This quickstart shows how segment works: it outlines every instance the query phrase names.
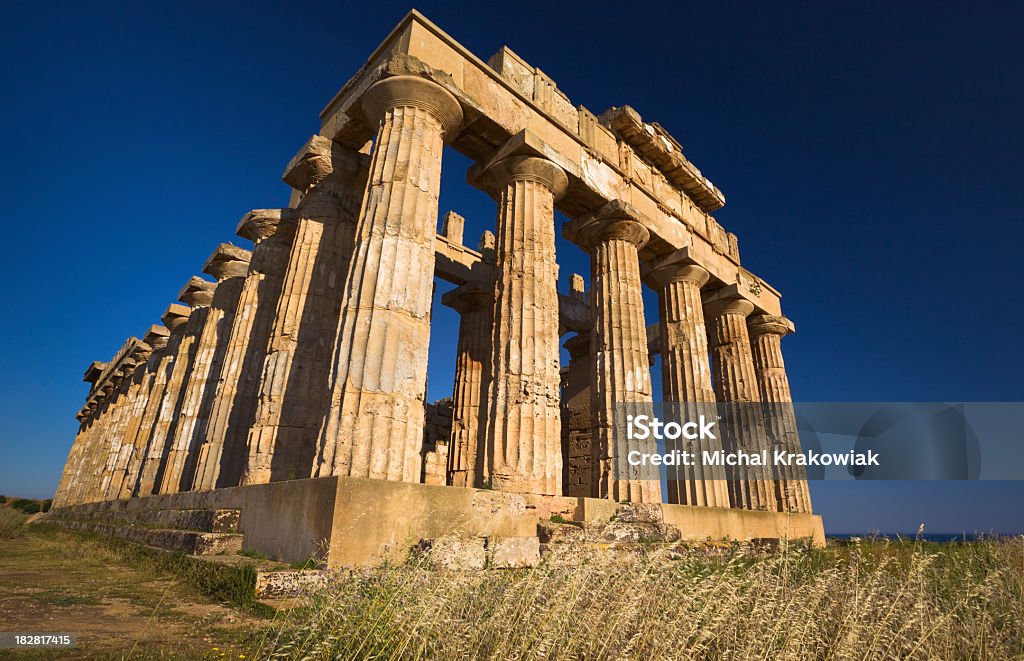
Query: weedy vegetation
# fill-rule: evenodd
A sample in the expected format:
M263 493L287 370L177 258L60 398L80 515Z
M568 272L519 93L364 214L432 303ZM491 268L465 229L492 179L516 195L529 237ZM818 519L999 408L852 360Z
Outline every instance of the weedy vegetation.
M559 565L559 550L543 565L534 569L477 571L430 571L418 561L340 574L331 586L307 597L300 607L279 613L253 655L273 659L540 658L565 659L854 659L877 658L926 659L1024 659L1024 537L961 543L874 540L832 544L826 549L787 548L768 553L739 549L710 555L705 547L680 554L659 551L631 554L596 550Z

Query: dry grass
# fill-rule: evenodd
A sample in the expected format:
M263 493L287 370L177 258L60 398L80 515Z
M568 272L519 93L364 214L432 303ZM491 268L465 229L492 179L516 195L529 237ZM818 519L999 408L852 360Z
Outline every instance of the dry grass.
M1024 659L1024 537L963 544L871 541L816 550L789 549L766 555L733 553L718 561L697 553L680 560L655 552L645 557L623 557L593 551L581 565L560 568L552 563L532 570L468 572L427 570L416 563L346 574L332 587L310 597L306 605L281 616L254 656L290 659L366 658L383 659L416 658L697 659L850 659L883 658L946 659Z
M23 513L10 507L0 506L0 539L9 539L15 537L21 529L27 518Z

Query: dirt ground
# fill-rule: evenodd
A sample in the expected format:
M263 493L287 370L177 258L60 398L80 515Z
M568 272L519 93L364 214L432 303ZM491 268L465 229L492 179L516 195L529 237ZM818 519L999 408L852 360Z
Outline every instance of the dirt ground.
M25 526L14 539L0 539L0 632L71 633L78 635L74 648L19 652L0 648L0 658L29 659L249 659L248 650L259 648L260 632L270 621L215 602L178 578L142 563L132 567L102 543L48 527Z

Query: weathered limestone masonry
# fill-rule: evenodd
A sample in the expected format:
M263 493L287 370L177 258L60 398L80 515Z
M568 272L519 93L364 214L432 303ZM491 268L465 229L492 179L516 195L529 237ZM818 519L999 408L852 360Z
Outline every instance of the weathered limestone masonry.
M460 313L460 321L453 393L453 407L452 432L449 447L449 482L454 486L481 487L485 454L483 448L484 439L481 418L486 412L483 403L487 395L487 362L490 356L490 335L493 292L477 283L467 283L443 295L442 302Z
M137 450L131 461L121 488L119 498L124 499L145 493L139 490L144 466L153 461L149 459L153 450L152 435L157 418L160 412L164 395L170 383L179 349L185 334L191 311L188 307L177 304L171 304L161 318L166 328L170 330L169 340L161 351L155 352L151 360L155 359L154 378L133 442Z
M325 422L316 475L344 475L419 482L428 344L443 141L458 132L463 118L460 103L441 86L418 76L397 75L375 82L360 99L365 122L378 127L364 202L356 231L356 242L346 278L345 299L334 367L332 403Z
M155 377L154 371L158 363L159 352L166 346L170 332L165 326L152 325L143 338L143 345L136 350L135 357L138 361L132 375L128 401L129 407L112 441L111 446L120 448L116 456L112 456L113 465L109 470L110 478L103 493L106 500L120 498L129 471L138 451L136 440L150 389Z
M314 454L330 395L329 376L343 294L344 277L352 252L355 228L367 179L369 160L366 154L344 148L321 136L314 136L290 162L282 179L301 197L294 210L297 224L263 365L258 375L259 389L257 411L249 433L242 482L250 485L310 475Z
M782 314L779 293L740 264L738 240L711 217L726 198L683 154L683 147L664 129L625 105L597 114L571 103L550 78L505 47L485 64L416 11L403 20L321 113L321 128L288 163L282 179L293 191L288 208L248 211L235 231L253 243L252 252L223 243L202 268L216 283L194 276L162 318L142 339L130 338L110 361L91 364L83 379L91 384L54 504L65 513L131 512L217 506L240 509L246 543L303 554L326 538L340 562L362 563L405 541L405 536L455 528L476 535L535 535L537 517L576 516L587 522L616 515L616 501L659 510L688 537L820 536L820 518L812 516L806 476L793 469L767 479L708 467L639 468L626 461L631 451L656 452L655 442L626 439L626 416L654 412L650 366L660 357L666 415L690 420L726 406L721 439L702 439L675 446L689 451L800 449L780 340L794 328ZM497 201L493 224L474 249L463 244L465 219L454 211L437 218L444 149L455 149L473 162L466 179ZM460 314L458 338L439 338L455 344L453 399L427 406L425 399L435 280L450 288L440 300ZM568 294L558 293L557 233L591 256L590 291L582 276L571 274ZM658 294L657 310L643 308L645 286ZM289 538L314 530L319 539Z
M688 420L698 419L702 414L710 418L717 414L715 393L708 361L709 350L700 289L710 280L710 274L688 257L688 249L680 249L652 265L649 276L658 291L660 320L659 334L662 339L662 389L664 401L678 404L679 417ZM708 467L700 465L667 467L667 502L699 506L728 507L730 503L724 468ZM699 453L722 450L719 440L696 439L689 444L690 451Z
M199 448L205 435L211 404L222 365L230 330L251 256L249 251L227 244L222 244L210 255L202 270L215 278L217 282L203 326L198 336L195 354L185 388L165 464L159 493L170 493L191 489Z
M554 202L565 190L568 181L562 169L546 159L516 153L503 157L482 169L498 199L495 281L487 400L485 476L497 490L560 494L562 476L558 318L557 265L555 261Z
M790 452L799 452L800 446L794 409L788 405L792 400L789 384L781 351L781 338L795 331L794 324L785 317L772 315L759 315L748 318L747 322L749 335L752 339L752 351L760 397L765 406L766 426L772 447L783 448ZM782 479L776 481L777 498L787 511L810 512L811 506L805 468L794 466L783 472Z
M591 339L592 371L592 410L595 416L594 439L592 443L592 466L596 467L597 496L632 502L662 502L661 491L657 470L644 474L627 463L628 452L635 450L654 454L657 449L653 437L642 445L626 436L626 418L631 415L652 414L652 397L647 334L644 316L638 252L650 239L649 231L639 222L639 213L626 203L616 200L606 204L594 213L571 222L564 227L566 237L587 247L591 253L594 330Z
M285 270L296 225L291 209L263 209L252 211L242 218L236 231L238 235L253 241L254 246L235 314L210 414L210 422L200 449L193 484L195 490L237 485L246 458L243 454L249 430L252 426L257 406L260 368L265 360L267 343L280 295Z

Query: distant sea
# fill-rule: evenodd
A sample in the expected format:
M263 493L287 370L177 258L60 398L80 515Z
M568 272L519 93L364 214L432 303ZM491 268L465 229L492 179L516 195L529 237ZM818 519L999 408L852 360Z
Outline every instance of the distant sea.
M825 537L842 540L848 540L853 538L870 539L894 539L913 540L917 538L931 542L965 542L976 541L980 539L990 539L996 537L1014 537L1020 534L986 532L978 533L927 533L919 534L915 531L906 533L861 533L827 534Z

